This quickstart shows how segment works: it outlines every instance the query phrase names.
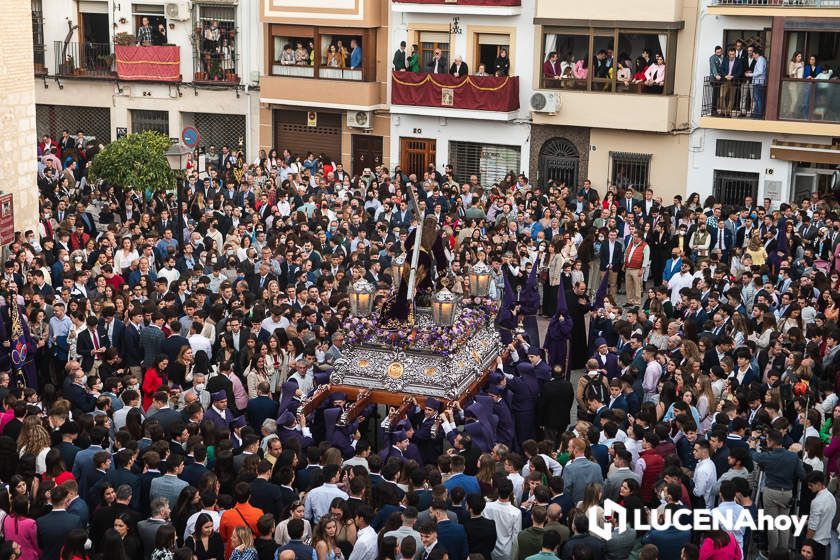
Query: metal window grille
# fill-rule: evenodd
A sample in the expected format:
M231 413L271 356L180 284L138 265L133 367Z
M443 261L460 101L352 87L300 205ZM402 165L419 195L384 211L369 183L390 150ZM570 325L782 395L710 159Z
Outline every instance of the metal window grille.
M45 70L45 51L46 51L43 26L44 22L42 4L42 0L31 0L33 44L34 60L36 70Z
M724 205L741 206L747 196L751 196L755 200L757 196L759 177L758 173L739 172L723 170L714 170L714 196L717 201Z
M633 153L625 152L610 152L610 183L622 188L632 187L637 190L649 187L650 171L650 165L652 154Z
M716 156L719 157L749 159L760 159L762 150L762 142L732 140L730 139L718 139L716 142Z
M246 115L237 115L202 113L192 113L194 125L200 134L200 148L205 150L210 146L214 146L218 150L224 145L234 148L246 149Z
M153 130L169 136L169 126L168 111L131 110L131 133L139 133L149 130Z
M449 146L449 160L453 167L455 179L460 183L468 182L471 175L478 175L480 184L487 188L502 180L507 173L511 171L518 173L520 169L520 148L516 146L492 145L469 142L450 141Z
M38 136L46 134L55 139L60 138L62 130L67 129L73 136L81 129L87 137L93 138L99 143L106 144L111 141L110 108L104 108L37 104L36 109L36 123Z
M233 82L237 81L238 51L236 39L237 30L236 21L236 8L232 6L205 5L199 4L196 11L194 61L195 79L199 81L210 81ZM213 21L218 22L219 35L217 41L208 38L204 33L210 28Z

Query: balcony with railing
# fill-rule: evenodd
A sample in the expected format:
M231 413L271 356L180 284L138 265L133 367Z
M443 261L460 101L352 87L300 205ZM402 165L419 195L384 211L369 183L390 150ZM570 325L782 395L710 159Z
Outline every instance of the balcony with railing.
M238 67L237 31L232 21L215 27L210 23L206 22L202 25L198 25L194 31L193 46L193 81L198 83L231 84L239 83L240 79Z
M779 120L804 121L818 123L840 123L840 81L834 80L810 80L786 79L782 81L779 104Z
M710 14L721 15L768 16L795 17L840 17L840 0L713 0L707 9Z
M745 78L737 78L730 80L723 79L719 80L706 77L703 86L703 100L701 116L708 117L764 119L766 107L766 85L752 84L750 80Z
M109 78L114 76L114 56L111 44L85 42L81 43L73 42L54 41L55 65L55 73L60 76L69 77Z
M519 110L519 76L455 76L447 74L420 73L401 71L392 73L392 90L391 103L395 106L407 106L444 109L453 109L505 113L511 113Z
M806 8L840 8L840 0L713 0L712 6L765 7Z

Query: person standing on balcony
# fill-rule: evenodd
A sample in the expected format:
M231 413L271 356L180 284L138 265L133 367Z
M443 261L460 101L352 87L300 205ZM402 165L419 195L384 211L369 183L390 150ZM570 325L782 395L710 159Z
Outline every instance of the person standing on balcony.
M499 54L495 61L495 65L494 72L495 76L499 77L503 77L508 76L510 68L510 58L509 60L507 49L502 48L499 50Z
M454 61L450 68L450 74L456 77L462 77L468 75L468 68L467 64L463 62L461 56L456 56Z
M141 21L141 26L137 32L137 45L144 46L150 46L152 43L152 29L150 23L149 18L144 16Z
M710 67L709 76L709 82L711 83L712 91L712 114L717 112L719 105L720 90L722 78L723 56L723 48L720 46L716 46L714 50L714 54L710 57L709 62Z
M745 66L745 77L741 84L740 93L740 112L741 116L748 116L754 103L752 92L752 75L756 62L754 58L754 47L751 45L747 47L747 62Z
M443 55L441 50L438 47L434 52L432 60L427 65L431 70L432 73L437 73L439 74L446 73L448 67L446 59Z
M728 50L728 56L722 67L723 81L721 85L720 100L720 104L723 108L718 112L723 116L731 117L735 99L736 88L735 82L743 76L743 66L740 59L737 56L735 48L731 47Z
M767 74L767 62L760 48L755 47L753 57L756 62L755 66L752 72L753 118L761 118L764 113L764 105Z
M350 58L350 69L360 69L362 65L362 51L357 40L355 39L351 39L350 44L351 49Z
M392 63L394 71L406 71L407 67L406 62L406 42L402 41L397 51L395 52Z
M407 70L411 72L419 72L419 60L418 47L415 43L414 45L412 45L407 58L406 57Z

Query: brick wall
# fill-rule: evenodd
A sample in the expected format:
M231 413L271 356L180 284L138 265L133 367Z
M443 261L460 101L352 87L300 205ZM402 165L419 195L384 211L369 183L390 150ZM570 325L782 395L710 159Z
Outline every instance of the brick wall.
M543 125L533 125L531 129L530 171L532 184L539 179L540 165L540 153L545 142L554 138L565 138L577 147L580 157L579 171L578 175L580 184L588 175L589 154L590 146L590 129L582 127Z
M16 230L32 229L38 222L38 192L36 180L36 116L35 112L33 46L31 30L31 10L29 1L16 0L11 2L5 2L0 14L0 37L2 37L3 55L0 59L0 130L4 131L0 137L0 147L3 155L0 159L0 175L3 179L0 190L14 193L15 219Z

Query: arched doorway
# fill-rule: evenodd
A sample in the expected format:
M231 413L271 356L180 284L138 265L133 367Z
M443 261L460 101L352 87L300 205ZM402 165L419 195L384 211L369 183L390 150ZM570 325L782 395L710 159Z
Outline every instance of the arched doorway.
M559 184L564 181L572 189L577 188L580 159L580 155L576 146L570 141L565 138L552 138L544 143L540 151L539 162L540 180L542 184L547 184L548 181L553 180Z

